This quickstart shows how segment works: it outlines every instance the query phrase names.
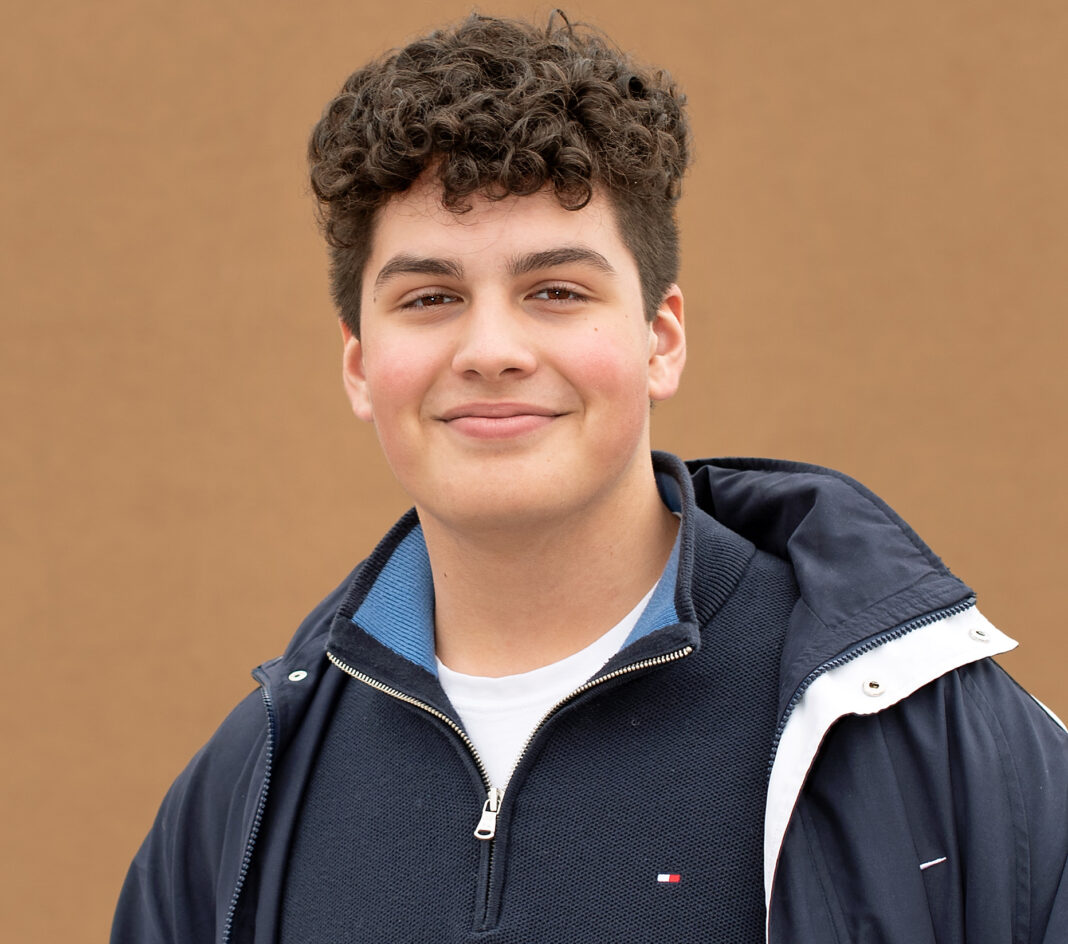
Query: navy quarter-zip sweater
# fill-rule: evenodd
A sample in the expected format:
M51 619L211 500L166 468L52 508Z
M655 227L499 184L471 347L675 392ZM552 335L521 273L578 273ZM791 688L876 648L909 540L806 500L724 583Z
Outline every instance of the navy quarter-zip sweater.
M404 520L391 557L374 582L390 606L363 599L348 621L335 622L328 649L344 666L376 666L373 675L358 669L342 693L319 753L297 822L281 911L281 943L360 940L385 927L396 942L568 942L607 939L639 942L708 939L756 944L763 939L762 832L768 760L777 719L778 665L797 590L790 568L695 509L692 525L694 556L705 575L682 634L657 632L680 623L677 600L678 544L656 593L623 648L584 688L548 716L523 754L500 804L492 839L471 840L489 786L475 756L449 722L458 718L433 674L432 627L419 593L431 590L430 567L414 515ZM408 631L423 671L413 672L389 645ZM372 681L413 700L388 697Z
M970 593L885 504L851 479L817 467L761 460L682 463L660 454L656 469L675 481L682 520L675 576L595 685L556 709L529 746L501 803L492 842L472 835L485 798L483 774L434 678L426 634L427 602L388 577L419 561L414 518L405 518L343 586L309 615L284 656L255 670L261 690L240 705L175 783L129 873L114 925L112 943L306 940L671 941L752 939L758 921L775 944L860 941L914 944L1068 941L1068 734L986 658L1014 645L979 615ZM743 889L733 914L721 902L732 886ZM745 893L762 872L763 903ZM745 744L732 755L731 730L742 732ZM319 846L316 838L336 823L340 832ZM761 818L762 867L753 852ZM745 587L761 588L767 599L745 598ZM730 713L747 715L736 727L723 720ZM322 791L323 777L348 789Z

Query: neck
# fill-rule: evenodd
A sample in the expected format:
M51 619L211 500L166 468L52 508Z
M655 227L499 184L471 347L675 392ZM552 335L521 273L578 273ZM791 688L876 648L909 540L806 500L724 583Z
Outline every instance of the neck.
M586 647L630 612L658 579L669 558L679 523L661 501L651 474L646 487L626 509L593 507L563 520L518 529L505 527L472 535L447 527L431 518L421 518L432 568L435 596L435 642L438 656L449 668L472 675L499 676L521 673L560 660Z

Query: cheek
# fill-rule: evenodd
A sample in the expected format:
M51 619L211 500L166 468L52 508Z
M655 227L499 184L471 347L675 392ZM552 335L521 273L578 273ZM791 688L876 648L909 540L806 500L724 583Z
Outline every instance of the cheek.
M418 433L419 419L424 404L428 381L428 372L423 364L408 352L383 348L376 351L375 359L365 363L365 371L373 421L378 438L391 465L404 464L413 438Z
M368 389L377 420L380 414L394 414L419 402L428 382L427 378L433 371L426 358L420 357L417 346L400 343L378 343L372 348L373 356L365 357L364 366Z
M573 348L569 361L573 368L575 377L581 377L581 388L591 397L604 398L622 410L633 404L641 412L646 409L648 383L646 353L644 347L635 345L631 338L621 339L602 338L604 331L592 335L592 342Z

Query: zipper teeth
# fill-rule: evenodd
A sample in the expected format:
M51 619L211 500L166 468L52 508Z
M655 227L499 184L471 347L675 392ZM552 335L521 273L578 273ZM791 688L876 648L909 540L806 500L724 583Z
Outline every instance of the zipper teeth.
M506 792L494 786L491 782L486 768L473 743L463 730L446 715L426 703L389 686L353 668L327 650L328 659L344 672L375 689L426 711L443 722L459 736L470 752L481 774L487 792L497 790L498 810ZM599 684L628 673L674 661L687 655L694 650L692 646L687 646L672 653L639 661L599 677L589 680L552 706L541 719L525 741L509 776L509 782L515 769L537 734L552 714L569 701ZM488 916L490 892L492 881L495 840L489 839L486 888L482 919L484 926Z
M683 648L667 654L642 660L619 668L605 675L588 680L552 706L535 726L526 740L509 775L509 780L534 739L551 715L568 702L587 691L603 683L632 672L676 661L690 654L693 650L693 646L688 645Z
M267 795L271 779L276 729L273 705L267 688L261 682L261 692L267 716L267 737L265 757L265 774L258 798L257 805L235 886L227 912L222 937L223 944L230 941L239 898L248 874L251 863L252 855L265 810Z
M492 785L486 768L473 743L461 727L445 714L432 706L387 685L355 669L328 651L327 655L330 661L349 675L373 688L404 702L420 708L424 710L447 725L460 737L471 753L487 790L491 789Z
M974 595L970 595L957 603L915 618L877 635L828 661L820 665L803 680L795 691L784 711L774 736L768 764L767 773L769 780L780 741L790 715L807 690L816 679L827 672L846 664L888 642L906 635L914 630L965 611L975 605L976 599Z
M583 693L607 681L629 673L675 661L689 655L693 650L693 646L686 646L671 653L647 659L621 667L605 675L588 680L552 706L542 717L528 736L518 754L508 777L509 784L516 769L536 736L551 716L561 707ZM491 886L488 881L486 889L486 899L484 907L484 920L488 919L490 892ZM495 842L491 841L489 851L489 874L492 878L493 859ZM503 799L505 790L500 790L498 808Z
M622 667L604 675L588 680L556 703L546 712L525 741L512 769L513 773L535 737L552 714L569 701L587 691L605 682L632 672L672 662L689 655L693 650L693 646L688 645L671 653L642 660ZM464 731L446 715L429 705L381 682L353 668L328 651L327 655L331 662L351 676L375 689L426 711L446 724L461 738L473 756L487 790L494 789L485 766L473 743ZM505 791L501 789L499 794L502 800Z

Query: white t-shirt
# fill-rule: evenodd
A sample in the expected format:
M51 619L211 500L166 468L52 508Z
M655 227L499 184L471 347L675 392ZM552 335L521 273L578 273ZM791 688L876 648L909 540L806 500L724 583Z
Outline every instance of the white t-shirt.
M437 664L440 683L451 701L486 768L492 784L504 789L529 737L550 709L584 683L618 652L636 624L655 589L655 584L636 606L616 625L585 648L557 662L520 674L501 677L473 676L451 670L438 659Z

